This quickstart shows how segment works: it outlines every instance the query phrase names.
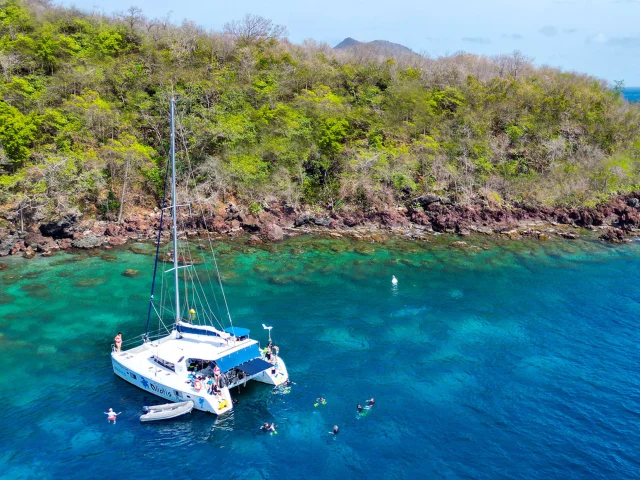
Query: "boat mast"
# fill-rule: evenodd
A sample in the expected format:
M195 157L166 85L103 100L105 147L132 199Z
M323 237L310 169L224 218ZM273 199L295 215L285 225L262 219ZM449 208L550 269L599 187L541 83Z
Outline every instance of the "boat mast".
M180 320L180 303L179 282L178 261L179 257L178 250L177 223L177 205L175 159L175 124L174 120L175 100L172 96L171 101L171 114L170 129L171 127L170 144L171 170L172 174L171 180L172 214L173 240L173 265L175 289L175 311L176 313L175 320L176 326Z

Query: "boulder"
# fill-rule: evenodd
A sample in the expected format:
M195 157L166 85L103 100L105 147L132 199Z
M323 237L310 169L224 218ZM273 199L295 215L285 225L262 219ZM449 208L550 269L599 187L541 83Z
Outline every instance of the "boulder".
M140 273L140 271L139 270L131 269L127 269L122 273L122 277L123 276L131 278L138 276Z
M255 232L259 231L260 229L260 222L257 218L252 215L247 216L243 218L242 228L248 231Z
M54 239L50 237L46 237L38 233L29 233L25 236L24 241L26 246L30 247L34 250L41 253L50 252L58 247Z
M16 235L7 235L0 239L0 257L9 255L12 249L15 244L20 238Z
M58 248L62 250L66 250L71 248L72 246L72 240L69 238L64 238L66 239L61 239L57 241Z
M26 247L23 256L26 259L31 259L31 258L35 257L36 253L34 249L33 251L33 248L29 246L30 247Z
M419 205L424 208L425 208L434 203L448 203L442 198L438 196L430 194L428 194L415 198L411 203L415 205Z
M640 209L640 199L631 197L627 200L627 204L628 206L633 208Z
M18 240L13 246L10 252L11 255L16 255L17 253L25 251L27 247L26 246L23 240Z
M310 215L306 214L301 214L303 215L300 215L295 219L294 224L295 227L299 227L307 224L312 222L312 218Z
M123 245L127 242L127 238L126 237L116 236L111 236L107 238L108 245L115 246Z
M71 241L74 248L87 249L96 248L102 246L104 243L104 238L92 235L88 235L88 236Z
M313 217L312 220L313 223L318 226L328 227L330 225L331 221L328 217Z
M607 241L611 243L615 243L619 244L624 242L624 234L622 230L613 228L610 228L598 238Z
M121 226L113 224L109 224L105 229L104 234L108 236L116 237L121 236L123 232L123 228Z
M265 226L264 233L266 238L270 241L281 241L284 237L284 233L282 229L279 225L272 223Z
M258 245L263 243L263 242L258 236L254 234L249 237L248 242L249 245Z

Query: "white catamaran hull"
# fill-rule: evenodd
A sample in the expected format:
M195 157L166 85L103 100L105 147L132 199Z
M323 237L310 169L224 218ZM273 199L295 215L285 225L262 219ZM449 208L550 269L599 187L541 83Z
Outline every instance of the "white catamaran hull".
M114 373L124 380L133 385L157 396L175 402L182 402L188 400L194 401L195 409L202 411L212 413L219 415L232 410L232 402L230 393L228 388L222 388L221 402L214 395L210 395L203 389L199 392L195 392L185 383L185 389L176 389L162 383L156 378L148 378L125 367L116 360L116 352L112 356L112 361Z
M288 373L284 361L278 358L274 367L252 376L246 376L242 381L233 383L228 387L222 388L222 397L217 397L206 392L205 388L197 392L186 383L180 388L162 383L161 378L142 375L138 372L128 368L118 361L119 356L126 362L127 352L112 352L112 363L115 374L132 385L162 398L175 402L194 401L195 409L219 415L231 411L233 407L230 389L240 385L245 385L249 381L254 380L262 383L277 386L282 384L288 380Z

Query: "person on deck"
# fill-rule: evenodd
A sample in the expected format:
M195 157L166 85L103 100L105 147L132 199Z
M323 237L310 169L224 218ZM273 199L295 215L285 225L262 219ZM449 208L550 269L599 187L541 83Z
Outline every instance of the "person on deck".
M272 360L272 352L271 343L269 343L266 350L265 357L268 362L271 362Z
M114 340L117 352L121 352L122 339L122 335L119 331Z
M218 387L220 387L221 374L221 370L220 369L216 363L214 363L213 373L214 375L215 382Z

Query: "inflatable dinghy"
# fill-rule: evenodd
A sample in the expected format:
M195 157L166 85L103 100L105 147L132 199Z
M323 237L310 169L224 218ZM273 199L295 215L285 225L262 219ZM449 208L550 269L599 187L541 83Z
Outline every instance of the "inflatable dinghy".
M193 401L185 401L187 402L172 403L160 405L148 406L143 407L144 414L140 416L140 422L147 422L171 419L190 413L195 406Z

